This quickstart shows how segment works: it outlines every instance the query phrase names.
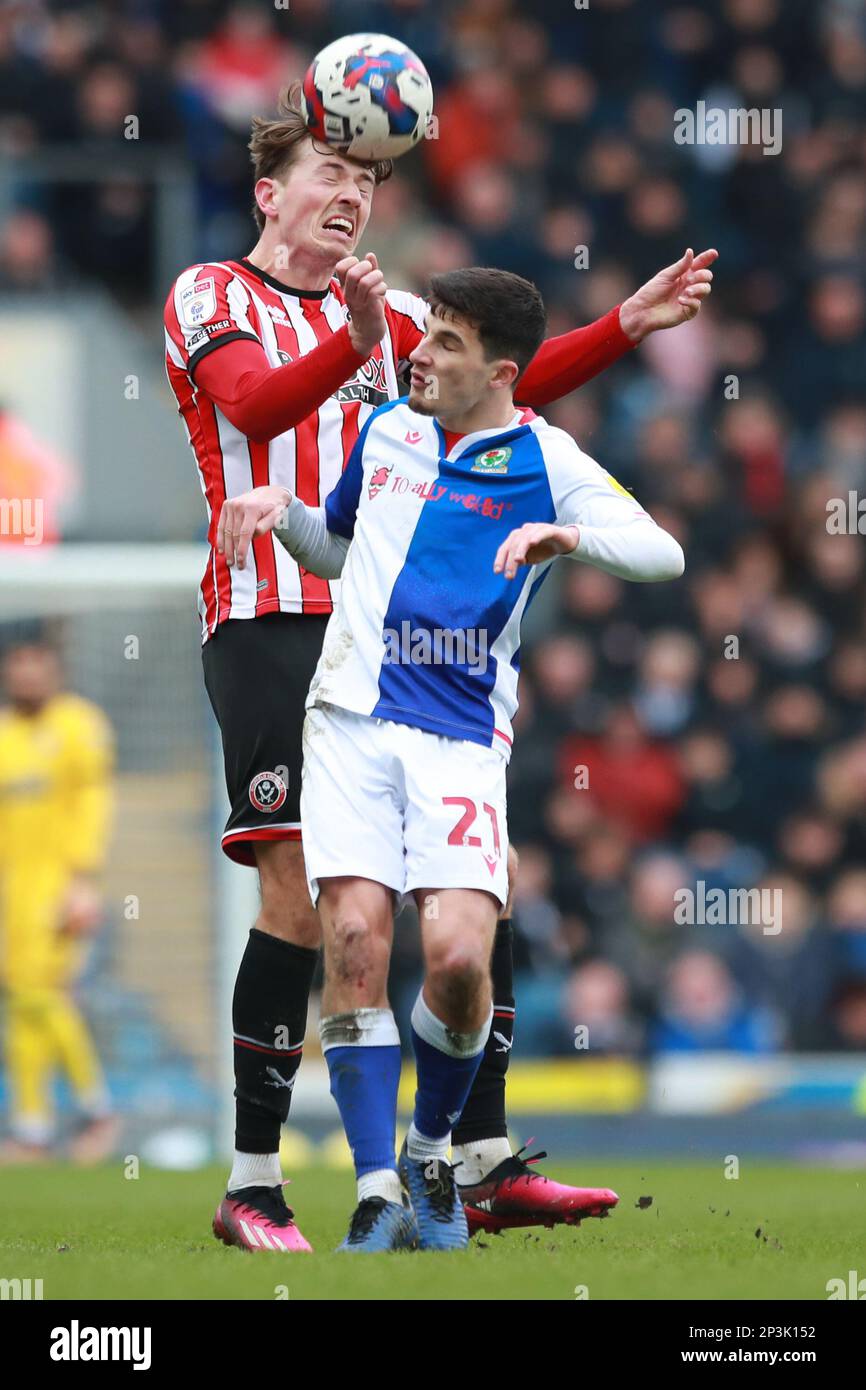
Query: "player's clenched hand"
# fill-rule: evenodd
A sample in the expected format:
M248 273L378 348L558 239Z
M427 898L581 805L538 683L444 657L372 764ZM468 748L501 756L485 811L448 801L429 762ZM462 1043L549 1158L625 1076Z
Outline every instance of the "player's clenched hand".
M264 535L277 525L280 517L292 500L292 493L285 487L270 485L260 487L226 500L223 504L218 524L217 537L217 549L219 553L225 555L228 565L243 569L253 535Z
M546 523L527 523L511 532L499 548L496 555L493 568L495 573L503 573L508 580L513 579L520 565L535 565L574 550L579 542L579 529L575 526L562 526Z
M346 302L351 314L349 333L352 344L358 354L365 357L372 353L387 331L384 309L387 286L383 274L379 269L375 253L368 253L363 260L353 256L344 258L336 267L336 273L343 288Z
M718 257L718 250L709 249L696 255L690 247L678 262L661 270L632 296L623 303L620 309L620 323L627 336L637 343L653 331L676 326L695 317L704 299L711 293L713 274L709 268Z

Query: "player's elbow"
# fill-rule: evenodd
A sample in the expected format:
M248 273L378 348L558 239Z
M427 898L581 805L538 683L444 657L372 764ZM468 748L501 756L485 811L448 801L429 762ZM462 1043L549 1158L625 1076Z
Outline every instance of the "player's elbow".
M274 427L274 422L262 408L260 403L251 395L245 395L239 392L231 397L215 397L215 402L230 424L248 439L251 443L268 444L281 430Z
M632 552L629 577L640 582L665 582L679 578L685 571L685 557L682 547L673 536L653 523L643 531L643 543Z
M659 581L667 581L679 578L683 575L685 568L685 557L683 549L673 536L666 532L661 532L665 542L660 548L658 560L658 573L653 577Z
M243 406L238 406L233 409L224 411L231 424L252 443L259 444L268 444L275 436L273 429L269 428L268 422L263 422L254 409L248 409Z

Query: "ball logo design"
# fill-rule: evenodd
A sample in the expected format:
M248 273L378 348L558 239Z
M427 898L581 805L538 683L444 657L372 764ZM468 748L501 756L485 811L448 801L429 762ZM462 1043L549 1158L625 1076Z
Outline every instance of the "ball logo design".
M314 138L354 158L368 160L393 159L407 152L425 136L433 110L433 94L429 76L417 55L404 44L386 35L361 33L338 39L315 56L303 80L301 104L307 127Z

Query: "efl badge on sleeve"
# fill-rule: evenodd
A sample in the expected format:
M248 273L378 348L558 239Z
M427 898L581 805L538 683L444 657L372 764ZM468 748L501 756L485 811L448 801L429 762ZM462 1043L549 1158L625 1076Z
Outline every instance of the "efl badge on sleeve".
M195 328L213 318L216 312L216 303L215 280L211 277L194 283L181 292L181 312L185 323L189 326Z
M626 489L613 475L604 470L606 479L614 491L631 501L635 501L633 494Z

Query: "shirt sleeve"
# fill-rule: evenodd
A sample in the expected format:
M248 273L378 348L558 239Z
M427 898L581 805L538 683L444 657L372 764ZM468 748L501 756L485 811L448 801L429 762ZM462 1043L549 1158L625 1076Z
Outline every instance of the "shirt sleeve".
M352 378L364 360L352 347L348 327L344 326L299 359L277 367L272 366L262 346L257 342L225 340L226 346L197 366L195 384L205 391L232 424L254 443L265 443L297 425L315 411L348 380Z
M310 508L297 497L293 497L285 514L285 524L274 531L276 538L303 567L316 576L327 579L337 579L341 574L350 543L348 539L329 530L325 508Z
M561 430L550 429L545 444L545 454L557 525L579 527L578 547L566 558L586 562L626 580L652 582L677 578L683 573L685 565L683 551L675 538L658 526L626 489L591 457L582 452L572 439Z
M178 278L168 296L164 312L166 333L180 354L184 366L191 374L203 358L223 344L240 339L247 339L261 345L261 337L257 330L256 315L247 290L240 278L227 266L213 263L203 263L186 269Z
M409 357L424 335L429 306L423 299L416 295L404 291L388 289L386 300L387 311L391 327L396 367L398 379L403 376L409 365Z
M185 367L199 389L203 390L236 428L254 443L266 443L301 423L357 372L366 359L353 349L347 325L338 329L310 352L281 366L272 366L259 335L257 313L244 283L228 266L204 263L181 274L167 299L164 316L168 357L178 366Z
M619 317L619 305L599 320L565 334L545 340L517 383L516 402L533 407L543 406L570 393L613 364L637 345L623 332Z

